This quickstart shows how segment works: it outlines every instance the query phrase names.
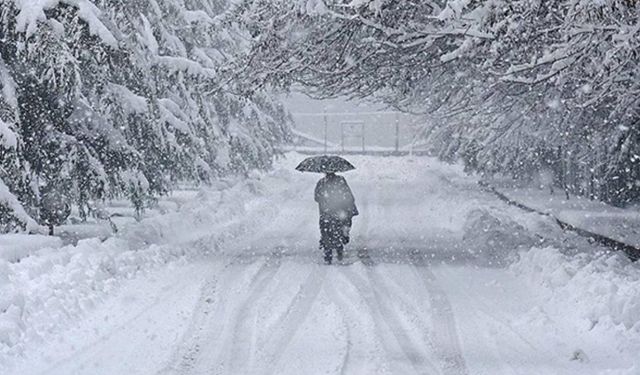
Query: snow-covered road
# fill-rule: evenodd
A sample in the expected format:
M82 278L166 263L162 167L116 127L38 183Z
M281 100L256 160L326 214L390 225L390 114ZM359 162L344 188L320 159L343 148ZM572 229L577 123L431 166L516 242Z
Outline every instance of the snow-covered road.
M317 176L288 173L301 156L293 154L279 164L284 169L275 173L288 184L287 190L268 189L244 204L245 218L255 224L209 256L156 269L123 283L117 291L76 324L60 333L57 340L29 346L13 369L13 374L86 375L147 374L470 374L640 374L633 355L640 346L638 323L624 329L619 322L588 322L580 308L590 301L569 301L563 306L547 293L547 280L560 293L567 293L567 283L557 269L536 287L536 266L519 260L513 266L502 266L502 261L517 253L518 237L508 249L509 232L505 241L473 235L473 211L491 212L499 218L516 217L523 226L545 230L545 220L515 211L480 190L473 179L464 177L458 167L446 166L427 158L352 158L357 170L345 175L353 189L361 215L356 218L346 259L332 266L323 265L318 248L317 209L311 195ZM207 235L195 238L198 247L207 246ZM488 255L480 251L488 246L502 247ZM565 259L554 253L543 259ZM485 225L484 233L496 229ZM576 311L565 311L574 304Z

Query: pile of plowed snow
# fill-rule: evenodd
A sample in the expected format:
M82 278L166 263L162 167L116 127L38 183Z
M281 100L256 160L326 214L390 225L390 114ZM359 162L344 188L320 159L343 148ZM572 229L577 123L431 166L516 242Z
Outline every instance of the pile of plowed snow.
M544 291L549 307L558 310L563 310L579 319L583 319L591 329L600 325L615 326L640 333L640 267L620 254L608 254L594 255L582 254L571 256L565 255L555 248L535 248L521 253L518 261L511 266L511 270L519 275L526 276L531 284L541 288L535 288Z
M571 233L552 233L552 240L543 240L534 229L545 222L532 223L535 219L544 220L541 216L524 219L508 209L498 209L494 207L485 207L472 210L468 213L464 227L463 246L474 257L477 264L493 267L506 267L515 276L529 285L529 291L537 294L538 306L512 323L524 327L535 325L565 327L561 337L574 337L576 341L585 343L583 347L575 348L574 360L589 361L589 354L598 352L602 358L602 347L588 347L590 342L611 342L608 356L616 356L621 361L625 358L637 358L640 348L640 264L632 262L620 252L611 253ZM615 374L625 375L640 374L640 358L627 365L630 370Z
M514 261L517 258L518 250L531 248L537 241L535 237L522 225L517 222L505 213L483 208L476 208L468 213L464 228L463 243L467 251L476 257L481 264L498 266L507 264Z
M572 332L565 332L579 340L584 336L586 342L613 343L607 349L611 355L619 359L632 358L629 370L618 374L631 375L640 374L640 358L636 357L640 349L640 265L631 262L621 254L591 254L585 253L568 256L553 246L522 251L518 260L508 268L518 277L525 279L530 286L530 290L538 292L539 306L521 318L520 325L544 324L550 319L554 319L559 327L574 327ZM575 360L588 361L588 353L602 352L602 346L590 348L586 347L576 349Z

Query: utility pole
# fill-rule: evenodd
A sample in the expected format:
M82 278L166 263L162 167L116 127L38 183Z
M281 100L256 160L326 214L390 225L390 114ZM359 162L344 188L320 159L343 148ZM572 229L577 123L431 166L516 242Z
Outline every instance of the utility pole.
M364 154L365 150L365 124L364 121L361 125L362 141L362 151Z
M399 115L397 112L395 115L395 152L398 153L399 153Z
M341 123L341 143L342 153L344 154L345 149L344 142L344 128L345 124L343 123Z
M327 145L328 139L327 141L328 125L328 121L326 111L325 109L324 114L324 152L326 155L327 151Z

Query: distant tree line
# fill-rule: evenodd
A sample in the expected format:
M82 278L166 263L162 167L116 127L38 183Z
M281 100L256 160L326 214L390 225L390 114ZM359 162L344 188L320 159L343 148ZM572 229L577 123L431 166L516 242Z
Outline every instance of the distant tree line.
M126 195L139 211L156 195L166 193L179 181L205 182L217 176L268 167L279 143L288 138L289 117L281 106L264 93L236 87L234 77L225 66L233 66L237 55L249 48L250 35L240 24L227 22L222 17L228 7L227 0L78 0L32 1L4 0L0 4L0 232L24 229L44 220L40 212L44 195L55 194L78 205L81 215L91 214L92 202Z
M340 95L359 97L373 96L401 110L424 115L426 125L422 134L440 157L449 160L463 160L470 169L491 175L502 174L529 181L542 173L566 192L621 205L640 199L640 4L636 1L610 0L244 0L236 2L234 10L227 14L251 33L253 44L242 65L246 79L242 82L271 83L285 88L301 85L318 98Z

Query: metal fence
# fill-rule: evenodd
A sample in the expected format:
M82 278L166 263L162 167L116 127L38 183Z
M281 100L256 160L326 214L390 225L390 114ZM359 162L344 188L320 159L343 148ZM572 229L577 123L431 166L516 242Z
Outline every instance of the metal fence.
M336 113L318 112L292 113L295 125L294 134L296 139L292 147L299 151L314 151L348 153L407 153L416 142L416 137L419 133L421 118L394 111L379 111L377 112L346 112Z

